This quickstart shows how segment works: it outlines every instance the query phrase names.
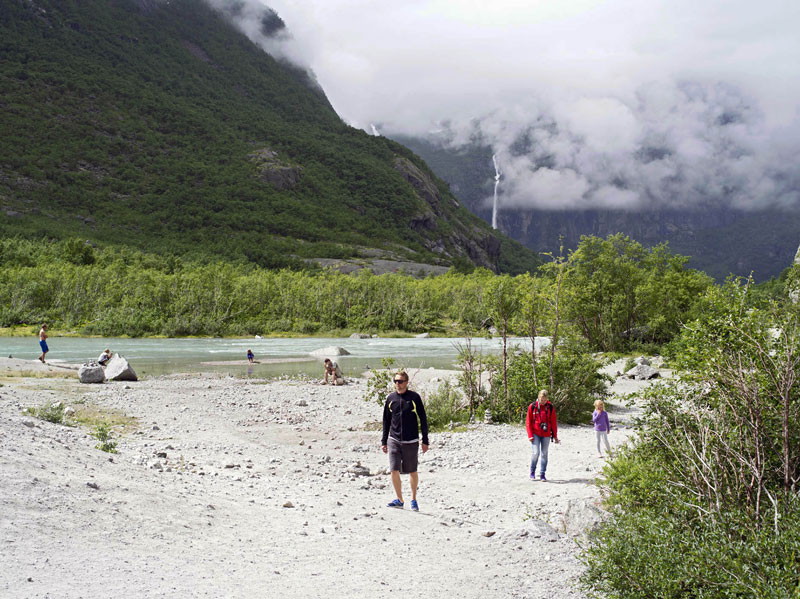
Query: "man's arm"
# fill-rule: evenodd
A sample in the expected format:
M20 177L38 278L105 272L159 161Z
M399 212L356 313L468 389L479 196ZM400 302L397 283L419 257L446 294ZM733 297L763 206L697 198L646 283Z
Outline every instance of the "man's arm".
M421 398L418 395L414 400L417 410L417 414L419 419L422 438L423 452L428 450L425 448L429 445L428 432L428 425L426 412Z
M385 451L388 441L391 423L390 398L389 400L388 396L384 406L383 414L383 418L382 435L381 444Z

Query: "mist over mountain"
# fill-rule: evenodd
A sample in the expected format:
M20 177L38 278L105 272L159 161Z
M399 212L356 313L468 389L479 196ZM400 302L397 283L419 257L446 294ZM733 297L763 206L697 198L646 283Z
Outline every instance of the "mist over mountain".
M786 229L800 202L800 65L799 4L778 0L698 3L686 0L526 3L503 0L484 5L453 0L373 6L366 12L361 4L338 0L322 3L299 3L277 0L273 3L296 34L284 43L287 55L314 69L340 115L353 125L397 139L418 138L458 154L473 153L473 146L488 148L486 179L493 182L491 155L496 154L501 172L499 207L517 228L523 214L537 214L530 227L546 227L569 214L588 224L566 228L589 232L607 229L603 222L618 222L634 235L638 220L663 224L663 230L682 229L668 238L709 254L708 263L722 261L740 274L752 264L762 273L766 264L752 259L779 259L771 271L782 269ZM485 210L494 186L480 182L481 198L465 201L476 210ZM729 240L740 229L747 237L763 239L751 250L739 255L739 242L752 246L753 240ZM590 226L586 220L601 214L619 214ZM547 233L531 233L522 234L535 241ZM797 228L789 246L796 247L800 233Z
M1 0L0 5L0 193L0 234L34 237L81 237L99 243L129 245L149 251L246 262L271 267L308 265L309 261L346 260L365 264L374 257L442 266L468 263L514 273L536 266L538 258L461 207L442 181L435 177L421 159L391 140L371 136L342 122L309 69L284 55L279 48L291 35L277 12L257 2L204 2L200 0L89 0L75 3L50 0Z
M500 203L497 218L499 228L528 247L539 252L557 252L561 242L567 249L576 247L582 235L606 236L621 232L648 246L668 241L673 252L691 256L690 266L703 270L721 281L731 274L746 276L752 272L756 280L761 281L780 274L792 262L800 236L800 213L782 208L736 209L721 203L684 207L668 204L638 209L616 209L612 207L593 209L553 209L507 205L504 200L507 179L504 173L499 187ZM495 171L492 160L493 148L485 144L475 143L454 147L428 139L400 136L394 138L424 158L434 171L447 182L455 195L476 214L488 222L492 220L491 196L493 192Z

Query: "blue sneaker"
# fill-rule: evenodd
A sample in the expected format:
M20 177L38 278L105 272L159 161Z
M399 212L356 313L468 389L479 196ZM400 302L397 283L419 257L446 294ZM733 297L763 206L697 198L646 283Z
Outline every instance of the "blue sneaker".
M536 473L531 473L530 475L530 479L532 480L536 480L537 478L535 474Z
M543 482L547 482L547 480L544 472L542 472L540 476L540 480Z
M414 511L419 511L419 507L417 502L416 500L412 500L411 503L411 510Z
M394 499L394 500L388 503L387 505L388 507L399 508L403 508L404 504L405 503L401 501L398 499Z

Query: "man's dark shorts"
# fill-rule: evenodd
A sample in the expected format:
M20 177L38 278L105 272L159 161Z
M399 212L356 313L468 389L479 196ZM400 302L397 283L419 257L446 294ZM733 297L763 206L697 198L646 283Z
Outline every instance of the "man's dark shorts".
M404 474L417 472L418 462L419 442L409 443L402 443L390 437L388 440L388 452L391 471L398 471Z
M46 341L42 340L39 341L39 342L42 352L47 353L49 350Z

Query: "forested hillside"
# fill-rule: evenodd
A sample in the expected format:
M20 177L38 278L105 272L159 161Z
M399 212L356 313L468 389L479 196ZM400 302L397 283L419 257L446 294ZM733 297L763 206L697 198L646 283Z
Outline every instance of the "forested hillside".
M378 248L385 257L444 265L473 263L496 271L523 272L540 263L533 253L492 230L462 207L417 156L389 139L372 137L343 123L308 73L273 59L200 0L161 2L125 0L1 0L0 5L0 205L0 235L65 238L78 236L103 244L128 245L156 253L251 262L265 267L306 266L306 259L359 257L366 248ZM283 27L272 12L265 8L264 28Z

